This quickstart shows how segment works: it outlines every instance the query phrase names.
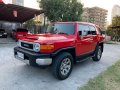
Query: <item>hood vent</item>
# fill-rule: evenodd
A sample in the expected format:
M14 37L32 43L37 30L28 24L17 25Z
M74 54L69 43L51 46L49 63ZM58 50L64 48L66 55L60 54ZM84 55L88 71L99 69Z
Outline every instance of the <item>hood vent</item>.
M27 37L27 39L35 40L39 40L38 39L37 37Z

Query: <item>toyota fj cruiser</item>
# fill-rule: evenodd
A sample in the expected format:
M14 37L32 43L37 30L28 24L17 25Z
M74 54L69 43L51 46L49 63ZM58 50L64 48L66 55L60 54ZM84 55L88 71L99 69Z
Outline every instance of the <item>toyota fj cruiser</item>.
M52 66L53 73L55 76L57 78L61 80L68 78L71 73L73 66L75 63L83 61L87 59L88 58L92 58L94 62L95 61L99 61L101 58L103 50L104 45L103 44L104 37L102 35L101 30L97 25L85 22L54 22L56 23L51 23L48 27L45 33L46 34L36 34L22 37L18 42L18 46L14 48L14 52L15 58L20 59L18 60L26 61L28 60L30 65L33 66L39 65L40 66Z

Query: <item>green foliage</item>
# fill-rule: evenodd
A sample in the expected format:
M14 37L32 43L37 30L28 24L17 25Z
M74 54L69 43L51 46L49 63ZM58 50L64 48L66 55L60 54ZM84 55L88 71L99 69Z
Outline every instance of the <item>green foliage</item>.
M114 36L114 32L111 27L113 26L111 25L110 24L107 28L107 32L106 30L107 35L112 36Z
M35 26L35 22L34 19L30 19L32 20L29 20L25 22L25 27L27 28L31 28L34 24Z
M81 15L83 11L83 5L79 2L76 1L78 0L38 0L40 6L43 10L46 17L47 15L48 19L52 22L59 21L80 21L81 19Z
M120 26L120 16L117 16L113 18L112 21L112 25L108 26L107 30L107 34L111 36L120 36L120 28L116 28L112 29L112 27Z
M112 21L112 26L120 26L120 16L117 16L113 18Z
M98 76L93 79L92 79L87 83L89 84L87 84L83 87L82 87L77 90L120 90L120 62L119 60L116 64L110 67L104 72L102 73Z

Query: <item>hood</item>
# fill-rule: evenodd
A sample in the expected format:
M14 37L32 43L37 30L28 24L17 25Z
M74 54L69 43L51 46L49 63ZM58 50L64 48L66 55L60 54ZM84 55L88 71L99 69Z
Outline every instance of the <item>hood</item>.
M45 43L51 43L58 42L71 41L75 39L75 36L74 35L70 35L58 34L31 34L27 35L24 39L24 40L32 42Z

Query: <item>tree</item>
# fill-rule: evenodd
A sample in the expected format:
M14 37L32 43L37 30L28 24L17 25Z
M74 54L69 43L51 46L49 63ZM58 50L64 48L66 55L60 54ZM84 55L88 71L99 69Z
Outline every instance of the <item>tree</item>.
M112 27L116 27L116 29L114 29L114 32L116 32L116 36L120 36L120 16L117 16L113 18L112 21Z
M79 2L76 1L78 0L38 0L40 6L43 10L46 17L47 15L48 19L52 22L59 21L80 21L81 19L81 15L83 11L83 5Z
M114 32L112 28L112 25L109 25L107 28L107 32L106 30L107 35L112 36L114 36Z
M35 26L35 22L34 19L31 19L25 22L25 27L27 28L31 28L34 24Z
M107 30L107 34L113 37L111 38L116 41L120 41L120 16L117 16L113 18L112 21L112 25L108 26Z
M113 17L112 22L112 26L120 26L120 16L115 16L117 17Z

